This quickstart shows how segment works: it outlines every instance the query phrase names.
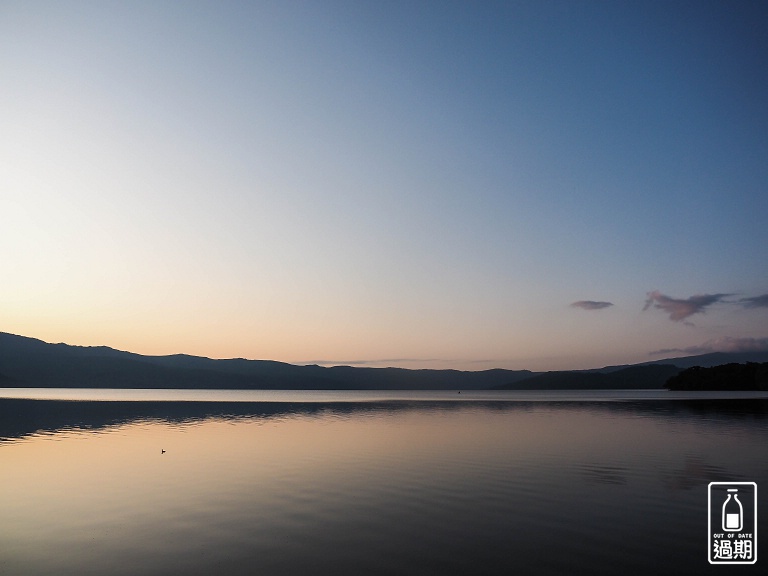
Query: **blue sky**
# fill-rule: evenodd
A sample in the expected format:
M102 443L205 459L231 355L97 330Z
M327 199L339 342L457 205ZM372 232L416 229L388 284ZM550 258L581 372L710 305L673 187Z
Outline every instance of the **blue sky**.
M756 2L24 2L0 2L0 243L0 330L71 344L102 344L147 354L189 353L214 357L247 357L307 363L474 369L494 367L544 369L586 368L710 350L768 347L768 225L768 5Z

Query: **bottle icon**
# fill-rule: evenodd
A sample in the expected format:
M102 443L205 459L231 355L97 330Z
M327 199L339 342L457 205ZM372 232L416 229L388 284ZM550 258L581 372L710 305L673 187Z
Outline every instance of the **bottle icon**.
M728 497L724 503L722 509L722 527L724 532L738 532L742 530L743 524L743 507L737 496L738 489L727 489Z

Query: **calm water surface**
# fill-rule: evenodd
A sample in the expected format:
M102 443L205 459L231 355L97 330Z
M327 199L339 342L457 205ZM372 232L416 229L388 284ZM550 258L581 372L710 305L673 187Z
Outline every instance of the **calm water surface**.
M758 537L758 563L751 566L710 566L707 561L707 483L714 481L755 481L758 485L758 534L766 534L768 475L768 399L692 399L641 393L585 393L579 400L565 394L473 396L444 393L409 395L338 393L332 397L303 392L264 394L259 399L212 396L147 398L93 393L68 401L12 398L0 390L0 575L319 574L653 574L760 573L767 558Z

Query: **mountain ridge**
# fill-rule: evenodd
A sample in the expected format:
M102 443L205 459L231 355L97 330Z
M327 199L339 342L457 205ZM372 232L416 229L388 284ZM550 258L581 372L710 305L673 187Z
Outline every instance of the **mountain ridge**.
M6 377L0 381L6 387L164 388L239 389L436 389L486 389L530 376L533 372L495 369L477 372L466 372L454 370L409 370L401 368L354 368L346 366L323 367L315 365L300 366L271 360L217 359L179 354L164 356L147 356L100 346L89 347L47 343L38 339L0 332L0 373Z
M588 370L539 372L499 369L474 371L337 366L297 365L272 360L218 359L182 354L151 356L118 350L105 346L78 346L61 343L51 344L35 338L0 332L0 387L102 388L187 388L210 389L260 389L407 390L558 389L663 388L666 380L686 368L697 366L707 367L734 362L768 362L768 351L745 353L716 353L652 361L633 365L610 366Z

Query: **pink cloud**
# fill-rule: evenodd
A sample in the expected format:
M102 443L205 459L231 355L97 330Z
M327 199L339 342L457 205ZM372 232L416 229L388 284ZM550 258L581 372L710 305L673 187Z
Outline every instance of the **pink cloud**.
M648 297L643 310L646 310L653 305L654 308L660 309L669 314L670 320L677 322L681 321L697 313L703 313L708 306L720 302L731 294L711 294L695 295L685 299L678 299L663 295L660 291L656 290L647 294Z

